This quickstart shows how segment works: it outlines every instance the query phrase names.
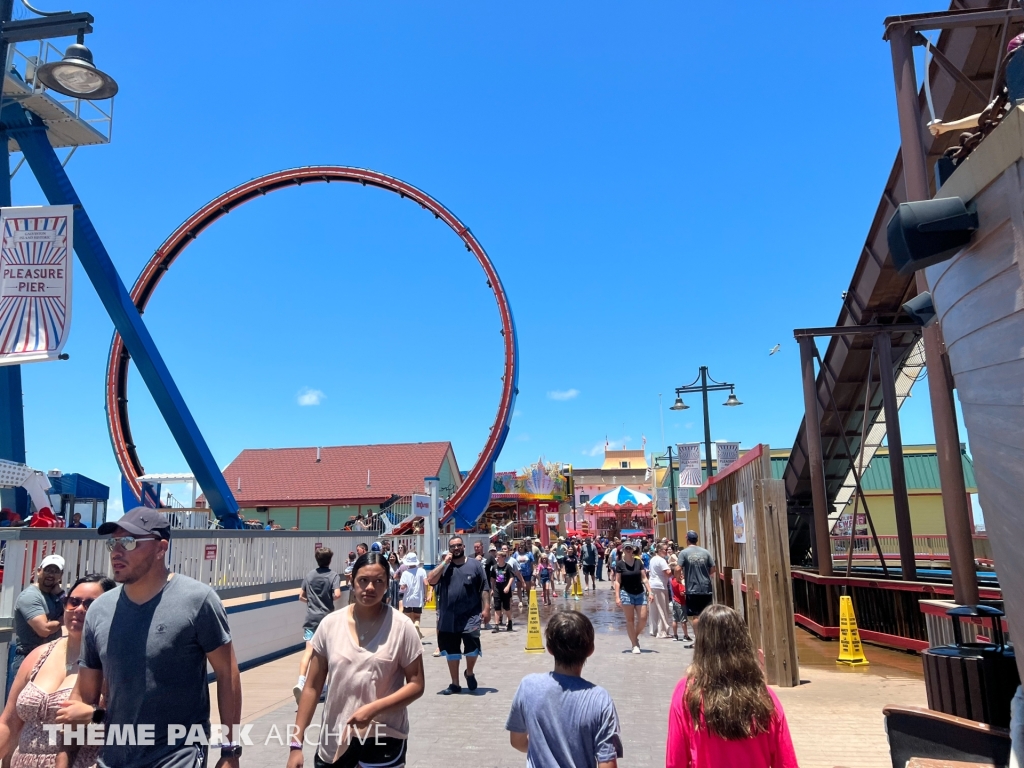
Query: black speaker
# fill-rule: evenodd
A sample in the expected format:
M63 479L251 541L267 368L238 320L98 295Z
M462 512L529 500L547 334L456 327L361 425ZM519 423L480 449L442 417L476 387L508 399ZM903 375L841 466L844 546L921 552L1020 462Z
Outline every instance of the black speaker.
M970 242L974 232L978 229L978 217L974 206L968 207L959 196L900 204L887 226L887 240L894 264L901 275L909 275L918 270L950 258Z
M916 322L920 323L923 326L927 326L936 316L936 312L930 292L925 291L919 294L909 301L902 305L902 309Z

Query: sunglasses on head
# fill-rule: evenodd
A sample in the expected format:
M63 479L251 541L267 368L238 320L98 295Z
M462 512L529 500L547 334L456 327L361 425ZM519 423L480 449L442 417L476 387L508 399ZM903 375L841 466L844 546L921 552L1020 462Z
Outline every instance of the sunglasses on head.
M76 608L83 606L88 610L88 609L95 600L94 598L81 598L72 596L67 598L66 603L67 607Z
M109 551L113 551L119 545L126 551L131 551L136 548L139 541L152 540L157 540L161 537L155 536L125 536L123 537L113 537L106 539L106 546Z

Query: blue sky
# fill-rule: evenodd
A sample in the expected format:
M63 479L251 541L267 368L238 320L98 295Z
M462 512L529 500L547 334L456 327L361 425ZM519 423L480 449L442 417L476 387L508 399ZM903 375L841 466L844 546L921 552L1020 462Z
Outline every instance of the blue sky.
M743 408L712 408L713 439L791 446L803 408L794 327L833 324L899 142L889 52L881 38L884 15L929 10L926 2L790 3L292 3L203 3L187 18L169 14L165 4L92 1L96 32L88 40L98 64L120 81L112 144L80 149L67 168L125 282L130 286L153 251L182 220L215 195L249 178L291 166L326 163L367 167L399 177L436 197L471 227L494 261L513 305L521 353L520 397L499 469L515 469L540 456L586 466L598 461L604 442L651 450L662 444L657 395L663 392L666 443L701 439L700 410L670 413L673 387L691 382L700 365L736 385ZM451 439L464 470L477 458L498 404L502 358L498 316L482 272L452 233L415 205L380 191L336 185L278 191L229 215L191 246L162 283L144 317L221 466L245 448ZM29 464L84 473L116 487L118 473L107 438L102 394L112 326L83 272L77 269L69 361L23 368ZM133 429L146 470L166 472L188 469L136 374L129 389ZM933 441L925 385L902 412L906 442ZM13 183L16 206L44 202L24 168Z

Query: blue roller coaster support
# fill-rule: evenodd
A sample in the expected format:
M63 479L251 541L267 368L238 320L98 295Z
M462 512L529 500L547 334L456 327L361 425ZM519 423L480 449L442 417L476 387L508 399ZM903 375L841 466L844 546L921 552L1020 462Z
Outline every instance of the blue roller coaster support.
M238 515L238 506L204 439L140 315L114 266L72 184L47 138L45 126L38 117L15 104L9 104L0 111L0 117L8 133L17 140L27 162L51 205L74 205L74 249L149 390L154 400L221 525L227 528L242 528L242 522Z

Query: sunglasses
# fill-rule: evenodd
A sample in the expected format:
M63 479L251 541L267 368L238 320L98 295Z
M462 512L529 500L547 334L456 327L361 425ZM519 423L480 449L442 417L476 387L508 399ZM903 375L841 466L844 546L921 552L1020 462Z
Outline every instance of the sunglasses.
M136 537L132 536L126 536L122 537L113 537L106 539L106 546L109 551L113 552L116 547L120 546L126 551L131 551L135 549L139 541L150 540L157 540L161 537L153 536Z
M460 549L464 549L464 545L462 544L451 544L449 547L450 550Z
M71 596L66 599L66 606L72 608L77 608L83 605L87 611L95 599L93 598L80 598Z

